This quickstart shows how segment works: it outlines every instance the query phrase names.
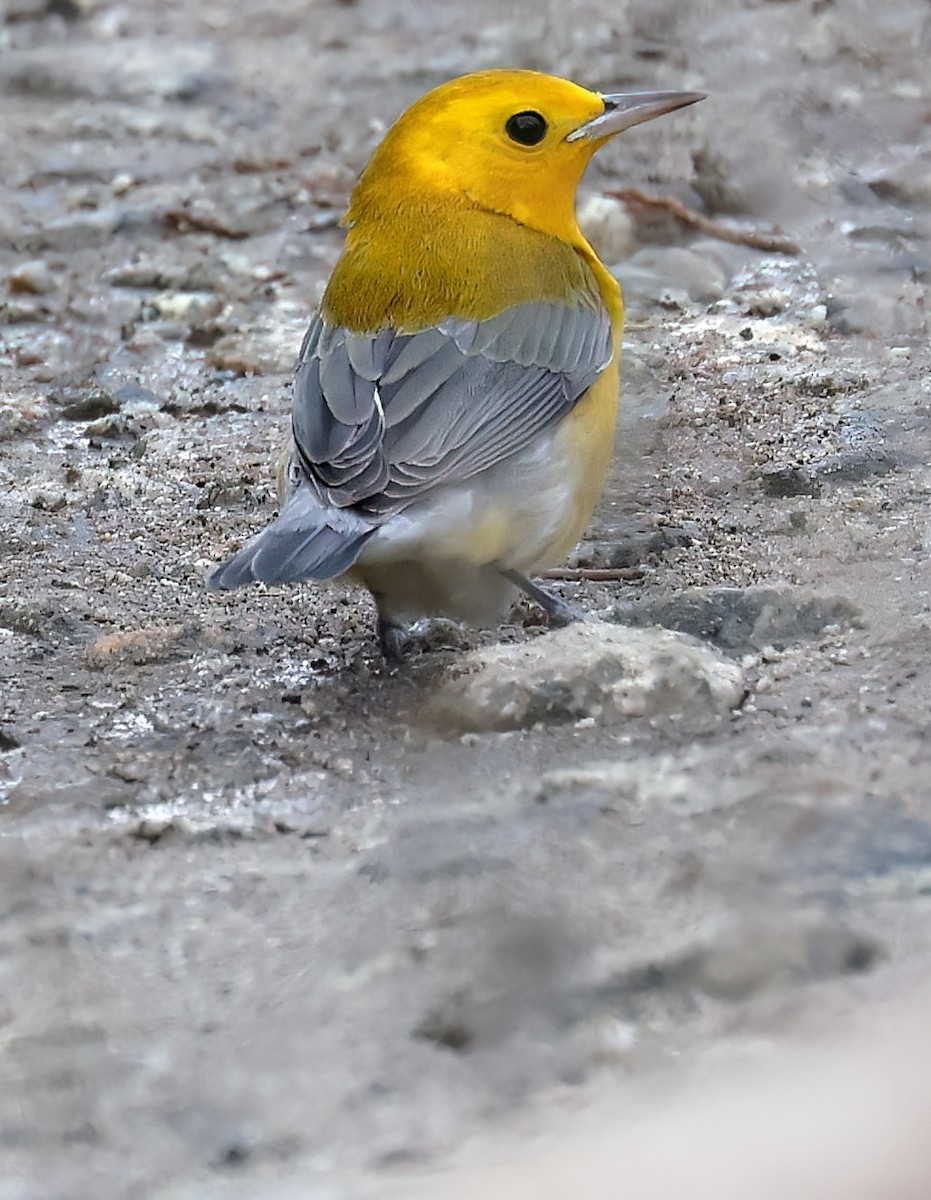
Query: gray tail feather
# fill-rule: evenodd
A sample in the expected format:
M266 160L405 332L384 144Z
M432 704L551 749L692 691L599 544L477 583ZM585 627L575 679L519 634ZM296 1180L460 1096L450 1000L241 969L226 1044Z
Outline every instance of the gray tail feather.
M336 577L353 565L366 543L377 530L355 514L322 504L309 488L300 488L288 501L278 518L247 543L235 556L215 570L207 581L208 589L215 591L231 590L255 581L270 583L292 583L307 580L323 580Z

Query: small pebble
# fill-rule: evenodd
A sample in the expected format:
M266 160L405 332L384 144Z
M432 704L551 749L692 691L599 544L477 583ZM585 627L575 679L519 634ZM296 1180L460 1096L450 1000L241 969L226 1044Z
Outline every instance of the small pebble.
M57 282L52 273L47 262L41 259L37 259L22 263L11 271L8 277L10 291L14 294L44 295L56 290Z
M622 201L606 196L590 196L580 207L578 216L580 225L587 239L603 262L616 263L628 257L633 251L635 242L633 222Z

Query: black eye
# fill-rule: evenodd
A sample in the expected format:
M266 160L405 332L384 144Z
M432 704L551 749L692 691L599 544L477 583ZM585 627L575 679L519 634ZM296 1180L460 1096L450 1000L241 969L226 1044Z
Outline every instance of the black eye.
M507 122L505 128L507 134L514 142L527 146L537 145L543 140L547 132L547 122L541 114L535 111L523 111L510 117Z

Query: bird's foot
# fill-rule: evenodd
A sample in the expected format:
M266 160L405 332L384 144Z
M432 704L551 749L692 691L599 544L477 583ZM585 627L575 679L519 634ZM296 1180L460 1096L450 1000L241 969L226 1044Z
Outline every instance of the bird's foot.
M546 614L549 627L554 629L562 628L582 619L582 615L564 600L560 597L551 593L518 572L510 570L502 570L502 575L538 604Z
M410 642L410 636L406 628L379 615L377 623L377 634L380 650L387 663L394 665L400 665L404 660L405 652Z

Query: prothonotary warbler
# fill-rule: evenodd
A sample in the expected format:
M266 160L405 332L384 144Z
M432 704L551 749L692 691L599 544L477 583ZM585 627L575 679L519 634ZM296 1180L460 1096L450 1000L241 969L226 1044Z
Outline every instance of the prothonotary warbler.
M209 578L213 590L232 589L256 580L272 583L344 578L365 584L376 600L382 649L395 656L403 643L405 624L422 616L443 615L481 625L496 624L521 589L543 605L553 624L566 623L571 611L528 577L560 562L582 534L591 516L610 460L619 398L618 362L623 315L621 290L579 230L575 213L576 188L594 152L617 133L703 98L689 92L594 93L563 79L523 70L491 70L454 79L423 96L392 125L356 184L345 219L347 241L302 345L294 386L291 459L283 481L280 515Z

